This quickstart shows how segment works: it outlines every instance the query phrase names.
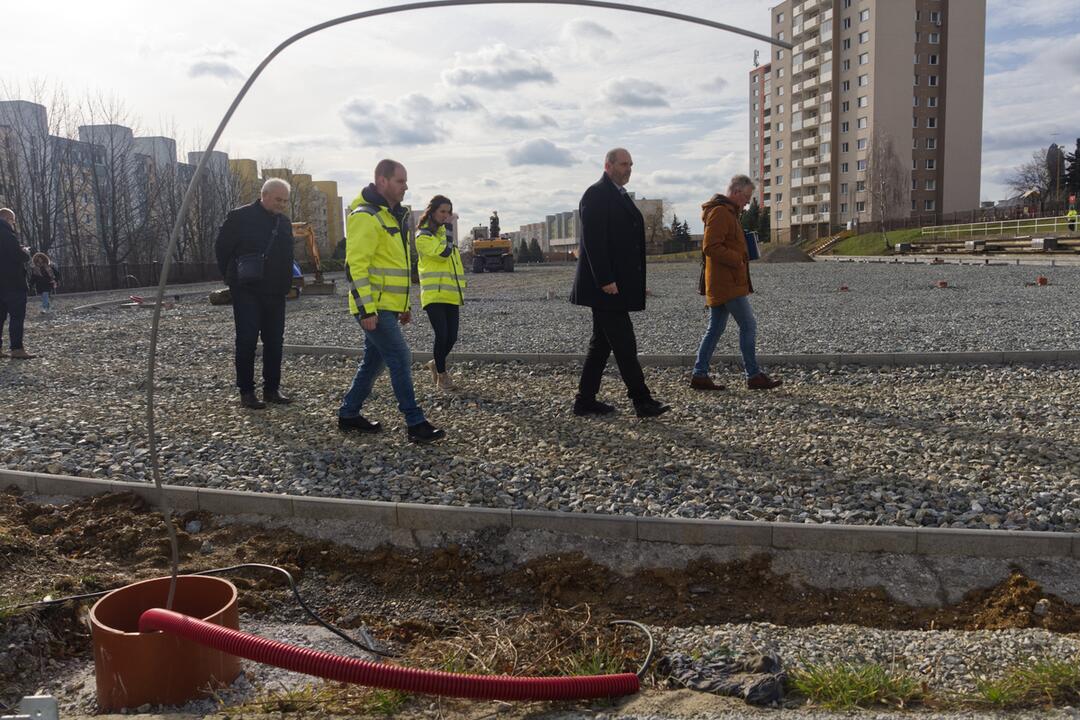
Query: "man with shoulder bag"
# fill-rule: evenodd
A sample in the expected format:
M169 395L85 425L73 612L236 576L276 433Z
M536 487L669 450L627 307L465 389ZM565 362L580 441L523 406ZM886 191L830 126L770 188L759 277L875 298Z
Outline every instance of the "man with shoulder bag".
M242 406L251 409L265 409L265 403L287 404L293 401L280 393L282 353L284 336L286 296L292 284L293 240L290 218L284 213L288 207L291 188L284 180L273 178L265 181L258 200L230 211L219 232L215 247L218 266L231 291L235 330L235 372ZM263 344L263 399L259 400L255 392L254 365L256 347L260 336Z

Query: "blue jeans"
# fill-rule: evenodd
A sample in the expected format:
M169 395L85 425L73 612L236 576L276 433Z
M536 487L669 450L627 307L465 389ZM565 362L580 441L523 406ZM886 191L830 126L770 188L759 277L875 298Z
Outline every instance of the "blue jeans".
M49 311L50 307L50 291L43 291L40 293L41 301L41 307L43 311Z
M411 373L411 352L405 340L396 312L379 309L377 328L373 331L364 330L364 356L349 390L345 396L339 409L339 417L349 418L358 416L364 403L369 396L375 381L385 367L389 369L390 381L400 409L408 426L413 426L425 421L425 416L416 401ZM361 319L360 315L356 315L357 321Z
M720 337L724 331L729 315L734 318L739 327L739 347L743 360L745 374L749 379L760 372L756 358L756 321L747 295L729 301L723 305L710 307L710 320L708 328L700 343L693 372L696 376L708 376L710 361Z

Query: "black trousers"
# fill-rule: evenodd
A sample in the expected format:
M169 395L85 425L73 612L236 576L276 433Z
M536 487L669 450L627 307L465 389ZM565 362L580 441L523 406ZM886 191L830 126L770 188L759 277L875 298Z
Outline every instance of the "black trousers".
M424 309L428 316L435 335L433 353L436 370L440 373L446 372L446 360L458 338L459 322L459 305L447 303L429 303Z
M589 400L596 398L609 356L613 353L629 397L636 403L651 398L637 354L637 347L633 324L627 311L607 311L592 309L593 329L579 384L578 394L581 398Z
M10 290L0 291L0 347L2 347L2 336L4 324L8 321L8 327L10 346L12 350L23 349L23 341L24 327L27 299L27 293L25 289L14 289Z
M263 391L276 391L280 387L282 354L285 320L285 297L254 293L234 284L231 288L235 330L235 359L236 383L241 393L254 392L254 365L257 342L261 336L263 346Z

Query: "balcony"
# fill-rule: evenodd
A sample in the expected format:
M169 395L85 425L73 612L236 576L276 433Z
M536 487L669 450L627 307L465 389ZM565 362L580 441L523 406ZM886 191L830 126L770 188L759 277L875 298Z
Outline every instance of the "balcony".
M815 78L819 84L824 84L831 83L832 77L832 73L824 73Z
M794 159L791 164L792 167L795 168L801 167L803 163L803 159Z
M804 84L803 82L796 82L798 83L793 83L791 87L791 91L793 95L802 91Z
M802 124L804 128L810 128L818 126L818 116L812 116L804 119Z
M819 155L816 159L817 164L826 165L830 164L832 159L831 153L827 153Z
M816 219L816 215L813 213L807 213L799 216L799 222L805 224L810 223L814 223Z
M817 184L818 180L817 175L806 175L801 178L803 186L812 186Z
M822 92L819 96L817 96L821 103L826 103L831 102L833 96L831 90Z
M792 178L790 182L792 188L801 187L803 183L803 178Z
M817 147L819 143L819 136L815 135L811 135L802 139L801 148L808 149L812 147Z
M803 109L811 109L819 107L819 96L815 95L814 96L810 96L803 100L801 104Z
M818 175L818 183L829 183L831 180L831 172L825 172Z
M820 123L824 124L825 123L831 122L832 118L832 112L826 112L820 114L818 119Z

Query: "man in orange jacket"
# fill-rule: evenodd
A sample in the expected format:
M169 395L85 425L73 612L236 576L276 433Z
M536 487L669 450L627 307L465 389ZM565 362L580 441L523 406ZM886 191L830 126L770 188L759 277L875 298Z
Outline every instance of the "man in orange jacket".
M771 389L780 385L782 381L771 378L759 369L756 358L756 321L748 297L753 291L749 270L749 253L738 215L753 196L754 184L747 175L736 175L731 179L726 195L717 194L702 206L705 229L702 248L705 260L705 294L710 313L709 326L700 344L690 386L698 390L722 390L723 386L715 384L709 376L709 365L718 341L724 330L729 316L734 318L739 327L739 346L749 389Z

